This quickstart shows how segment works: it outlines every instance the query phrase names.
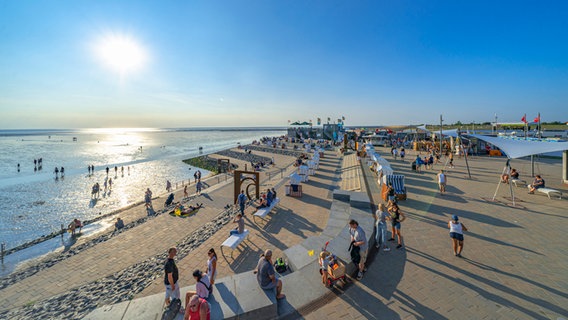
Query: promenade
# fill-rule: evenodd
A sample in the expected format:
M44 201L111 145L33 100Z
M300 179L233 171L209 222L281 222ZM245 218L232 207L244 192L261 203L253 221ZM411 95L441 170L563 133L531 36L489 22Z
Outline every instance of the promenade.
M513 208L508 185L501 185L495 202L491 201L506 158L470 157L469 162L472 178L468 177L465 161L455 157L456 168L448 170L448 193L442 196L438 195L435 177L442 164L418 174L410 170L410 160L415 157L415 151L409 151L406 162L394 161L386 149L380 149L397 174L405 175L409 200L399 202L407 219L403 223L404 249L387 252L371 249L367 271L362 281L350 281L344 289L336 289L322 301L301 315L306 319L568 319L568 275L565 271L568 258L564 242L567 213L566 200L550 199L542 194L528 195L526 188L516 188L517 205ZM252 208L247 208L246 226L251 232L249 238L230 256L223 256L218 249L234 226L230 223L223 226L190 252L181 252L178 261L181 287L193 284L192 271L197 268L205 269L208 249L216 248L218 256L218 278L252 270L264 248L271 248L277 258L285 249L322 232L322 222L328 219L333 189L368 191L375 204L380 202L375 176L352 156L341 157L329 150L320 162L320 169L304 186L303 198L284 197L283 179L275 173L269 181L267 172L281 172L282 177L287 177L295 168L288 165L294 161L293 157L255 151L260 155L275 157L276 167L261 173L261 190L274 186L282 200L278 209L264 221L252 222ZM58 263L0 291L0 318L17 319L27 308L43 312L47 303L73 292L79 292L104 279L119 281L124 270L141 263L161 267L164 261L154 259L215 218L232 200L232 181L209 188L191 203L204 202L206 206L192 217L184 219L164 214ZM453 256L446 222L452 214L457 214L470 231L465 233L465 248L461 259ZM136 293L126 299L144 297L164 292L162 273L157 271L151 278L139 279L140 283L129 284ZM559 182L561 163L557 160L538 160L535 171L543 175L549 187L567 191ZM530 182L530 163L526 160L513 160L512 165L520 171L523 179ZM134 207L120 214L127 223L146 213L143 207ZM124 300L101 301L96 307L119 302ZM296 294L287 290L284 284L284 293L289 296ZM84 307L92 310L93 306L85 302Z
M495 202L491 202L506 158L470 157L469 162L472 178L469 178L464 159L455 158L456 167L448 170L448 193L442 196L437 192L436 175L442 166L437 164L433 170L424 170L422 174L411 171L409 160L414 159L416 152L410 151L405 162L395 161L385 148L381 152L391 164L396 173L405 175L409 200L400 201L400 207L408 219L401 224L406 250L393 249L389 252L374 250L367 273L362 280L353 282L346 291L306 316L307 319L568 319L568 286L566 232L568 213L566 199L550 199L542 194L529 195L526 188L514 188L517 207L512 207L509 185L501 185ZM540 159L535 166L535 174L543 174L548 187L562 190L566 196L566 186L561 186L561 160ZM456 258L452 252L447 224L452 214L457 214L469 230L465 235L463 258ZM520 170L522 178L530 183L530 160L512 160L512 166Z

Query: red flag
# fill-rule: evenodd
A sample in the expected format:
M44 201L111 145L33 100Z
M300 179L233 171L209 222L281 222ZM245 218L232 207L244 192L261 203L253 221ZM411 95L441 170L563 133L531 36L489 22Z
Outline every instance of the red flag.
M539 123L540 121L540 116L541 115L537 116L534 120L535 123Z
M525 123L526 125L527 121L526 118L526 114L522 117L521 121Z

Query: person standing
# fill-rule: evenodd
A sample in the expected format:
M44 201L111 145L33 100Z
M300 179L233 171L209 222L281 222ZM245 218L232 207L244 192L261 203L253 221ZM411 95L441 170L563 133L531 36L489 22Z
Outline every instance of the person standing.
M398 235L398 244L396 248L398 249L402 248L401 222L405 220L405 216L404 215L400 210L397 204L396 203L392 203L388 210L391 216L390 221L391 219L392 228L391 233L392 231L392 237L388 240L391 241L395 241L394 235Z
M214 284L217 273L217 256L215 251L212 247L208 252L207 269L207 275L209 279L211 287L212 289L213 284Z
M202 181L201 183L200 178L197 182L196 187L196 192L199 196L201 194L202 186Z
M172 247L168 251L168 257L164 268L165 272L164 283L166 288L165 299L165 304L168 305L170 304L172 298L176 299L180 299L180 290L178 282L179 276L178 269L176 264L174 258L177 254L177 249Z
M448 222L448 226L450 230L450 237L452 241L452 246L454 253L455 257L462 257L461 253L463 249L463 243L464 239L463 235L463 231L467 231L465 225L458 221L459 219L457 215L453 215L452 220Z
M447 178L443 170L440 170L440 171L437 176L438 184L440 192L442 195L446 192L446 188Z
M188 185L185 185L184 188L184 198L186 198L190 195L188 195L188 189L187 191Z
M170 181L168 179L166 183L166 188L167 192L171 192L172 188L172 185Z
M375 213L376 225L376 235L375 233L376 248L380 248L381 243L383 247L383 251L390 251L390 249L386 243L386 220L390 219L389 215L386 211L383 203L379 203L378 209Z
M239 208L241 215L244 215L244 211L246 203L246 195L244 194L244 190L241 190L241 192L238 196L237 199L237 203L239 206Z
M350 228L349 232L351 237L351 243L355 246L359 247L359 251L360 259L358 267L359 271L357 276L357 280L361 280L363 276L363 272L365 271L365 261L366 263L368 245L365 233L359 225L357 221L352 219L349 223Z

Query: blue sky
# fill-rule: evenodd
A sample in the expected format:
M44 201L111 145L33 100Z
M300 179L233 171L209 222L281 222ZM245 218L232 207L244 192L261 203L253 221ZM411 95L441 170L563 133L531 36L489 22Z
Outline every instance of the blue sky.
M346 125L376 125L438 123L440 113L447 123L492 121L496 113L499 121L518 122L525 113L530 120L540 112L543 121L568 121L568 1L435 1L431 0L331 1L124 1L0 1L0 129L21 128L244 126L286 126L287 121L346 118ZM123 73L107 66L97 53L105 39L115 36L136 43L146 58L137 68Z

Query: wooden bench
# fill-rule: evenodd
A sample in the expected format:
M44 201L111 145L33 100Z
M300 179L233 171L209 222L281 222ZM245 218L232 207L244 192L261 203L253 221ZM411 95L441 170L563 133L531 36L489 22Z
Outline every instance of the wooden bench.
M269 207L262 208L257 210L253 215L253 219L256 219L256 217L263 219L267 216L268 213L272 211L272 209L276 207L280 201L280 198L275 198Z
M562 199L562 193L561 191L549 188L539 188L535 190L537 191L544 194L546 194L551 200L551 194L558 194L559 199ZM531 186L529 185L528 184L529 191Z
M231 257L232 257L234 249L246 238L247 238L249 234L249 230L245 229L242 234L235 234L231 235L222 243L221 247L221 251L223 254L223 247L228 247L232 249L231 253Z

